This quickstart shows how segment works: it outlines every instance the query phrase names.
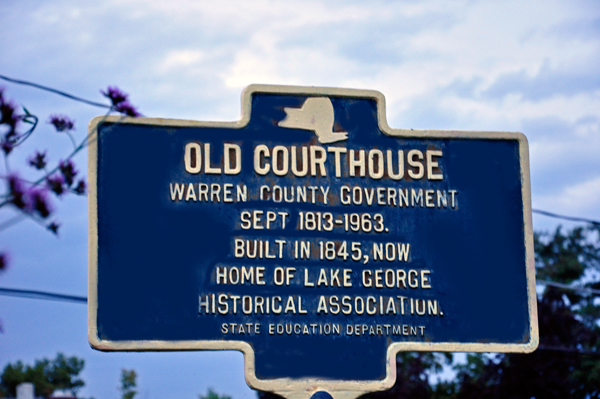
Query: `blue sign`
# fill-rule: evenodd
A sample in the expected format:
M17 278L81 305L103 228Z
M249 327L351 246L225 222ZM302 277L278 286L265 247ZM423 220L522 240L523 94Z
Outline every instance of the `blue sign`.
M326 386L344 389L381 388L393 384L396 352L404 350L437 351L530 352L538 342L532 239L527 139L520 133L392 130L386 123L383 95L370 91L251 85L243 94L242 120L231 124L143 118L96 118L89 127L97 136L90 149L90 343L100 350L163 350L236 349L246 353L247 379L253 387L278 389L278 385L323 381Z

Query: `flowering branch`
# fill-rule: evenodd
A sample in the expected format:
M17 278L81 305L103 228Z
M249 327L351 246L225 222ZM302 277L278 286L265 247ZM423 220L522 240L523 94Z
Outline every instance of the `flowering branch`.
M0 88L0 149L4 157L7 172L5 176L0 176L0 180L6 180L6 191L0 194L0 209L6 206L11 206L19 211L19 215L0 224L1 231L27 218L29 218L57 235L60 225L58 221L47 222L54 211L50 198L51 194L59 198L67 194L85 195L87 190L86 180L78 177L79 172L71 159L91 142L92 137L89 133L78 143L74 136L75 122L66 115L54 114L49 117L48 123L53 126L56 132L67 134L73 146L73 150L53 167L48 169L47 151L37 151L27 159L27 164L43 175L33 181L24 180L18 173L11 171L9 159L14 150L31 136L38 125L39 118L22 106L23 113L18 113L16 104L4 96L4 88ZM128 95L116 87L110 85L106 91L100 91L110 101L109 105L88 100L54 89L34 83L10 78L0 75L0 79L45 90L86 104L107 109L106 117L115 111L126 117L136 117L141 115L128 100ZM9 261L9 255L0 251L0 271L6 268ZM22 125L29 125L23 133L20 132Z

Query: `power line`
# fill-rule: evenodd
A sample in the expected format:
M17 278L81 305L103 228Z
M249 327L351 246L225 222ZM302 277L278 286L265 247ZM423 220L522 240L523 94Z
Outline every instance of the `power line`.
M23 297L37 299L64 301L83 303L87 303L87 297L76 296L60 294L34 290L24 290L18 289L0 288L0 295ZM568 285L539 279L535 281L539 284L565 289L600 295L600 290L593 289L585 287L570 286ZM533 212L550 217L573 221L577 221L589 223L600 226L600 222L591 219L567 216L558 214L536 209L532 209ZM9 80L1 75L0 78Z
M537 209L532 209L532 213L537 213L546 216L565 220L583 222L590 223L596 226L600 226L600 221L585 218L577 217L562 215L550 212Z
M564 289L589 293L593 294L600 295L600 290L598 290L586 287L576 286L571 286L564 284L563 284L539 279L535 282L544 285L551 286Z
M34 299L38 299L64 301L82 303L87 303L87 297L61 294L54 293L36 290L28 290L18 289L0 288L0 295L22 297ZM576 291L600 295L600 290L584 287L571 286L564 284L538 279L536 282L538 284Z
M40 299L60 301L74 302L81 303L87 303L87 297L69 295L53 293L43 291L33 290L14 289L6 288L0 288L0 295L12 296L29 298L36 299Z
M45 86L35 83L22 80L14 79L0 74L0 79L13 83L23 85L34 87L39 89L57 94L70 99L88 104L93 106L105 108L112 108L111 106L82 98L62 91Z
M587 355L600 356L600 351L594 350L588 350L575 348L561 347L551 346L539 345L537 349L538 350L552 351L561 352L575 353L578 354Z
M87 303L87 297L67 295L35 290L26 290L18 289L0 288L0 295L23 297L36 299L40 299L77 302L83 303ZM564 284L538 279L536 283L543 285L576 291L580 291L600 295L600 290L584 287L571 286Z

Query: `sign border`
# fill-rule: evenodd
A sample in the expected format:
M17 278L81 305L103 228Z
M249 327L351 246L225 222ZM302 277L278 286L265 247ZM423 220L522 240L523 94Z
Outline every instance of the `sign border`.
M321 87L266 85L250 85L243 90L241 101L241 120L234 122L217 122L138 117L98 116L90 122L88 132L90 138L88 155L89 205L88 272L88 337L91 347L103 351L169 351L214 350L238 350L244 354L245 380L252 389L275 392L290 399L303 399L320 390L336 393L336 399L352 399L363 393L384 390L392 387L396 379L396 354L401 351L482 352L503 352L530 353L536 349L539 342L531 202L529 155L528 143L524 134L515 132L393 129L387 124L385 98L379 91ZM387 347L386 376L383 380L365 381L341 380L299 379L284 378L263 380L256 377L254 351L251 345L243 341L217 341L205 340L183 341L160 341L156 340L134 341L115 341L101 340L97 333L98 282L97 267L98 246L97 201L97 128L102 122L179 127L212 127L241 129L250 122L252 97L255 93L316 96L355 97L375 100L377 104L377 117L380 130L386 135L403 138L517 140L519 144L524 225L528 312L530 317L529 342L522 344L431 342L396 342Z

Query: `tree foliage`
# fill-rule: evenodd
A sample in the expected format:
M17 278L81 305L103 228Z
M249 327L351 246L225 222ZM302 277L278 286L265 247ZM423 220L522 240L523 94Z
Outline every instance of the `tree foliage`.
M197 396L200 399L231 399L231 396L226 395L222 394L219 394L212 389L213 388L208 388L206 396L201 394Z
M591 291L600 288L600 249L598 237L599 230L597 226L575 228L564 233L560 227L552 234L535 234L536 269L537 279L547 284L538 298L538 316L540 336L540 345L533 354L470 355L466 364L457 367L456 394L448 396L459 399L478 398L600 398L600 348L599 331L600 301L597 294Z
M448 353L412 352L402 352L397 355L396 363L397 371L397 377L394 386L389 390L381 392L376 392L363 395L362 399L380 399L397 398L428 399L436 397L436 391L437 387L429 383L429 375L441 372L444 365L449 365L452 361L452 354Z
M120 390L122 394L122 399L133 399L137 393L135 389L137 386L137 375L136 371L132 369L131 370L123 369L121 371L120 384Z
M565 231L559 227L552 233L535 233L534 240L536 273L539 285L537 300L540 344L537 350L530 354L468 354L466 363L454 364L455 375L454 379L432 382L431 376L452 362L452 354L421 353L409 352L397 354L397 383L388 391L365 394L362 399L529 399L600 398L600 228L596 224ZM259 399L280 399L275 394L259 392Z
M50 396L54 390L60 389L71 391L74 395L86 384L78 376L84 367L84 360L78 358L74 356L68 357L59 352L54 360L45 359L36 360L33 365L25 365L20 361L13 363L9 363L4 369L0 379L1 389L3 396L16 396L16 387L20 384L26 382L32 382L35 386L35 395L46 397Z

